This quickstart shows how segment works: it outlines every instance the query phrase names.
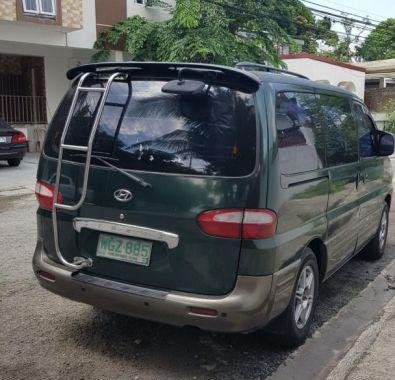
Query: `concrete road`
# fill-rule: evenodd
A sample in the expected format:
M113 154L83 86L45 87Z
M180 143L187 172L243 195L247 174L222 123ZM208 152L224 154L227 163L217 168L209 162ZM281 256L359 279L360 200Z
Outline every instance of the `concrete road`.
M35 214L36 204L33 194L4 196L4 183L31 188L34 175L26 166L16 169L0 168L0 243L1 251L0 286L0 379L7 379L116 379L142 379L146 380L185 379L263 379L274 372L278 366L288 358L291 352L277 347L262 333L243 335L216 334L187 329L181 329L96 310L88 305L78 304L51 294L39 287L31 268L31 260L36 238ZM323 323L328 321L373 281L386 265L395 259L395 223L391 223L390 242L385 257L379 262L372 263L356 258L351 261L323 286L312 332L319 330Z
M28 194L34 192L35 181L38 161L39 157L37 153L28 153L22 161L19 167L9 167L6 161L0 161L0 197L15 195L19 195Z

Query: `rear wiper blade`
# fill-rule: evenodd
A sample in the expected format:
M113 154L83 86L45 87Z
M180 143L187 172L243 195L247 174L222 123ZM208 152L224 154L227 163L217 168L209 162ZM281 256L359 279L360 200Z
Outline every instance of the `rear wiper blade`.
M114 165L109 162L103 158L99 156L92 155L92 159L93 158L99 161L105 165L115 170L131 179L140 185L145 188L152 188L151 184L136 176L129 173L122 169L121 169Z
M152 185L149 183L136 176L129 173L122 169L121 169L107 161L108 160L112 160L118 162L118 160L108 157L105 158L97 155L92 155L91 157L99 161L105 165L117 171L126 176L145 188L152 188ZM87 157L83 154L78 153L76 154L71 154L72 157L81 157L85 158Z

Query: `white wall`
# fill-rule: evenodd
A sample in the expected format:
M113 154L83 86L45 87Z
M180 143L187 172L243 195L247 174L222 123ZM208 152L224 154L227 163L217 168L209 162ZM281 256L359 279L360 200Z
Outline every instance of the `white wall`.
M0 53L7 54L19 54L31 56L44 57L45 82L47 105L47 117L49 122L53 116L57 108L60 101L70 86L70 82L66 77L66 72L71 68L77 65L90 62L92 50L55 47L30 44L15 43L0 41ZM39 136L42 139L43 134L38 135L35 131L44 127L40 126L29 126L28 136L31 141L31 147L34 147L38 144L33 140Z
M44 57L47 104L48 116L48 121L50 121L60 102L70 85L70 81L66 77L66 72L70 69L78 65L88 63L90 62L92 52L83 50L71 49L62 49L62 51L56 52L47 51Z
M93 52L92 48L96 40L96 21L95 0L83 0L83 29L71 32L69 29L58 26L29 23L8 22L0 21L0 53L7 54L14 54L44 57L45 83L47 105L47 117L49 123L70 84L66 77L67 70L77 65L89 62ZM19 126L28 136L30 149L34 150L41 145L44 134L45 126L41 125L30 125L28 126Z
M66 75L67 70L79 64L89 63L93 51L84 49L76 49L55 47L38 45L18 43L13 43L0 41L0 53L7 54L14 54L43 57L45 70L45 82L47 102L48 122L53 115L59 102L63 96L69 85Z
M72 47L83 48L92 48L95 42L97 37L96 30L96 13L95 0L83 0L82 5L83 3L83 29L69 33L67 35L67 40L68 46Z
M66 57L51 55L53 54L44 56L45 76L45 80L47 103L47 112L48 122L51 120L58 105L63 96L69 87L69 81L65 77L65 73L70 67L70 60Z
M364 98L365 82L365 72L354 70L315 60L308 58L299 58L297 59L286 59L282 60L288 65L288 70L305 75L312 80L328 80L330 84L336 86L341 82L346 81L354 82L356 89L355 93L362 99Z
M168 11L164 10L163 8L157 7L147 7L143 5L135 3L135 0L127 0L127 16L130 17L138 15L146 18L150 20L159 21L164 21L170 18L171 16ZM171 5L175 5L175 0L164 0Z
M33 44L39 44L57 46L66 46L66 33L63 31L53 26L50 27L45 25L29 23L21 24L13 22L0 22L0 42L2 41L17 42Z

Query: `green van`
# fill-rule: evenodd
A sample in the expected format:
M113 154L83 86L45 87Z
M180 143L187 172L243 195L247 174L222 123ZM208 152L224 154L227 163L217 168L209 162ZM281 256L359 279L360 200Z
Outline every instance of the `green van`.
M33 261L34 271L41 285L52 292L70 299L131 316L181 326L193 326L207 330L227 332L247 332L271 325L289 345L301 344L308 335L317 301L319 285L361 250L369 259L379 259L384 253L392 191L392 172L389 157L394 151L394 136L377 129L365 105L353 94L342 89L314 82L297 74L252 63L243 63L234 68L203 64L126 62L91 64L72 68L67 75L73 84L61 103L49 127L37 174L36 194L38 201L38 239Z

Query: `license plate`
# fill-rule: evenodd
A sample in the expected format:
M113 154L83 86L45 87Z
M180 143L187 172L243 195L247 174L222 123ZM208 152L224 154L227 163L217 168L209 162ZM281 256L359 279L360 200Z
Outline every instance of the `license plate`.
M142 240L126 238L105 234L100 234L96 254L99 257L121 261L149 267L152 247L152 242L147 242Z
M0 136L0 143L6 143L7 141L7 137L3 136Z

